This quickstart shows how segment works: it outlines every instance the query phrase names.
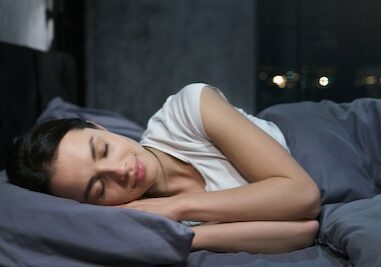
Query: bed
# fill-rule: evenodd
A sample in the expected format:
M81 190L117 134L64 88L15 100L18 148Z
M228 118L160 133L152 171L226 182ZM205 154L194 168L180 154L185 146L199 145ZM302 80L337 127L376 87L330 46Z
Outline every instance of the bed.
M214 266L322 266L326 267L351 266L381 266L381 257L379 253L381 246L381 149L381 99L359 99L349 103L338 104L330 101L293 103L274 106L263 111L257 116L276 122L285 134L293 156L310 174L320 187L322 196L322 209L319 219L321 226L314 245L301 250L278 254L216 253L209 251L190 251L193 234L191 228L157 215L131 210L90 205L29 191L7 183L5 171L0 171L0 266L166 266L170 267L191 266L209 267ZM40 123L53 118L76 117L93 120L111 130L138 140L143 130L139 125L121 115L108 111L84 108L77 105L75 100L64 99L59 91L56 95L50 91L45 106L37 100L38 105L34 123ZM32 125L21 122L18 134Z

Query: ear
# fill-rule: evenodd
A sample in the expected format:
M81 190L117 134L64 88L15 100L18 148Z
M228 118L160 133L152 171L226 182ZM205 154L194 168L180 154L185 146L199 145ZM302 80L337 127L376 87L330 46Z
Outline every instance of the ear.
M97 127L98 128L103 130L108 131L106 128L92 121L88 120L85 121L89 123L90 123Z

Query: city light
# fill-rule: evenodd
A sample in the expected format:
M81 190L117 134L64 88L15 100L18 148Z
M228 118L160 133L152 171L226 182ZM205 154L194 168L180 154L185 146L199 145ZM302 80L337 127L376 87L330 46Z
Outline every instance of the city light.
M277 75L275 76L274 76L272 80L274 84L275 84L280 88L285 88L286 86L286 84L287 80L285 76Z
M324 87L328 86L329 82L329 81L328 77L324 76L323 76L319 78L319 85L323 87Z
M377 77L372 75L370 75L366 77L365 80L365 84L368 85L373 85L377 83Z

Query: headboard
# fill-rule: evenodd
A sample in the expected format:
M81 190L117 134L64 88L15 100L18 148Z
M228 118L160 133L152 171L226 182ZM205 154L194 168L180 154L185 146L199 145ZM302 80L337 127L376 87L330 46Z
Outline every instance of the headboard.
M0 169L4 169L7 154L12 143L13 138L23 133L35 124L36 119L46 106L49 101L55 96L59 96L68 101L78 104L78 85L76 73L76 65L74 59L69 55L58 52L43 52L20 46L0 42L0 95L1 117L0 121L1 125L0 138Z

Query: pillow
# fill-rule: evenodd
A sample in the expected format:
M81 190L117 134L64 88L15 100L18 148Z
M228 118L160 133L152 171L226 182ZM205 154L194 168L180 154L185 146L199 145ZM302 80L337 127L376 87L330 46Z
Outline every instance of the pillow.
M129 266L151 266L155 264L168 264L185 260L190 251L193 235L193 231L179 223L160 216L140 211L84 204L70 200L30 191L1 181L0 191L0 266ZM0 172L0 180L5 182L5 172Z
M359 200L344 204L335 204L323 206L322 215L321 228L319 236L319 243L328 246L337 252L349 257L349 261L355 266L381 266L381 256L380 252L381 244L381 195L369 199Z
M258 114L259 117L275 122L280 128L284 134L293 157L301 164L314 180L321 190L322 204L348 202L359 199L369 198L381 193L381 176L376 175L381 172L381 124L381 99L359 99L349 103L338 104L331 101L311 102L303 102L273 106Z
M178 262L186 259L189 254L194 233L191 229L179 223L157 215L134 210L99 206L83 204L70 200L30 191L7 183L6 174L2 170L0 177L0 265L5 266L92 266L97 265L106 266L148 266ZM38 119L38 123L52 119L76 117L97 122L112 131L129 137L136 140L140 139L143 129L135 123L116 113L101 110L82 108L66 102L58 97L50 101L46 109Z
M89 120L97 123L101 125L111 131L118 134L126 136L135 140L139 141L143 132L143 128L134 122L128 119L117 113L99 109L95 109L87 108L80 107L68 102L66 102L59 97L55 97L48 103L47 107L39 117L36 123L41 123L45 121L55 119L69 118L76 117L85 120Z

